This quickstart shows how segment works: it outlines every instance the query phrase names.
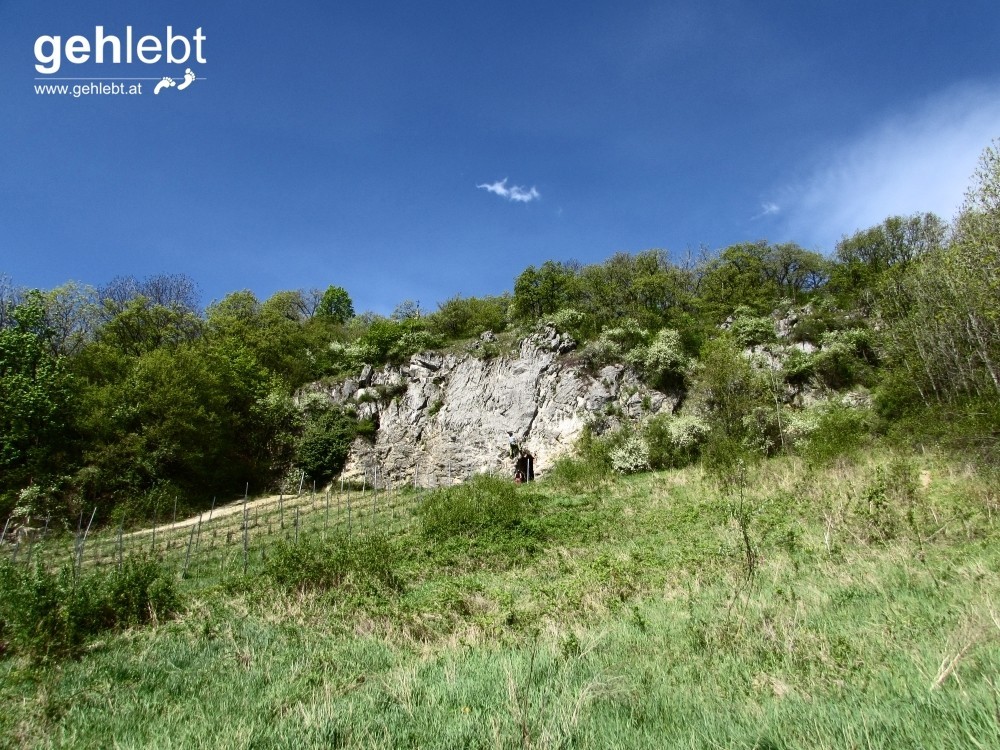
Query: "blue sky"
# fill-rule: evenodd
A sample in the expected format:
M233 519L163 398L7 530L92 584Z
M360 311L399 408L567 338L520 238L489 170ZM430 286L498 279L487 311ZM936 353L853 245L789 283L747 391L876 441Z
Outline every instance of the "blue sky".
M481 2L103 2L0 1L0 270L20 285L49 288L70 279L98 285L119 274L186 273L198 281L205 303L246 287L265 297L278 290L343 285L359 308L387 313L404 298L430 308L451 296L503 292L525 266L553 259L599 262L616 251L714 249L743 240L795 241L810 249L831 252L838 238L897 213L931 210L952 218L983 148L1000 135L1000 4L995 0L952 3L751 1L575 3ZM96 25L125 39L125 27L164 38L167 25L188 36L204 29L204 65L62 63L58 76L113 79L148 77L141 96L36 95L36 76L35 40L43 35L94 37ZM179 82L189 65L198 78L185 89L150 90L165 75Z

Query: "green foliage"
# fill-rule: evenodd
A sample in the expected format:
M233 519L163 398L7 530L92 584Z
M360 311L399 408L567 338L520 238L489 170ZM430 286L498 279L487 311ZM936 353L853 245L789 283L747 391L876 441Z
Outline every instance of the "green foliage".
M316 311L317 316L343 325L355 315L353 303L347 291L340 286L329 285L323 294Z
M348 350L356 363L381 364L389 362L397 363L420 351L436 348L442 344L442 339L431 331L426 320L419 318L410 318L398 321L384 318L375 318Z
M429 494L418 509L422 533L426 540L442 545L444 555L471 554L488 559L513 560L534 554L539 550L542 537L541 531L535 519L534 508L539 499L529 491L530 485L518 486L507 478L479 475L459 486L437 490Z
M345 463L352 443L359 433L358 420L354 414L341 408L333 407L327 409L308 411L305 418L305 425L297 442L295 452L295 462L309 477L322 483L339 474Z
M681 415L661 414L649 419L643 430L643 435L648 448L649 464L654 469L680 468L697 460L710 431L709 423L702 418L691 414Z
M437 311L429 317L431 330L447 338L458 339L477 336L486 331L501 332L507 328L507 312L511 300L506 296L496 297L474 297L464 298L458 295L439 304Z
M0 328L0 510L10 503L10 493L33 479L59 471L65 458L65 447L71 438L70 427L75 401L74 381L67 371L65 360L53 353L51 344L53 332L46 322L44 303L40 292L28 292L22 304L13 307L10 313L12 326Z
M76 364L89 381L83 392L79 428L85 440L84 458L88 465L87 492L93 498L112 498L117 501L144 492L164 481L209 494L250 481L257 486L265 485L290 457L291 447L288 440L295 425L293 409L279 381L257 362L253 354L230 339L215 346L205 342L155 350L132 358L98 344L85 351Z
M143 559L126 560L120 568L79 574L67 567L53 573L40 566L19 566L6 562L0 564L0 629L16 650L38 661L52 660L78 654L89 638L107 630L136 626L176 612L180 606L180 599L173 578L154 561Z
M575 269L569 266L551 261L547 261L538 269L531 265L521 273L515 281L512 302L512 312L515 318L524 321L534 321L546 314L551 314L564 307L573 299L576 285L576 276Z
M628 354L638 347L643 345L649 340L649 331L641 327L634 318L625 318L615 326L604 329L596 340L592 341L583 352L584 359L593 367L597 367L624 361ZM637 355L642 358L643 353Z
M903 267L925 254L939 250L946 242L947 228L943 221L934 214L926 213L905 217L895 216L887 218L882 224L863 230L843 239L837 244L836 253L838 262L833 268L830 283L835 294L843 301L861 301L866 294L876 290L882 282L890 268Z
M836 402L829 402L820 406L800 412L793 412L786 416L786 428L796 445L796 450L812 464L826 464L839 459L847 459L855 455L873 431L873 414L867 409L850 407Z
M739 306L734 313L730 333L741 346L748 348L774 342L776 338L774 323L772 318L768 316L755 316L750 308L743 306Z
M546 317L545 321L553 326L561 333L568 333L577 338L582 338L589 327L589 322L586 315L572 308L564 308Z
M708 343L702 352L700 374L696 387L696 395L704 404L707 411L708 438L701 452L709 469L725 472L740 462L749 465L774 451L780 444L775 414L775 404L766 378L751 365L731 339L721 337Z
M846 311L838 307L827 297L822 297L801 310L789 334L789 338L794 342L808 342L815 345L819 345L823 334L830 331L834 331L857 326L856 316L850 314Z
M650 386L662 390L678 390L685 386L691 362L684 349L680 333L672 329L660 329L646 347L637 346L626 355L625 360L638 369Z
M399 592L403 587L403 582L396 569L395 561L400 555L387 537L377 534L354 536L335 534L327 539L314 535L308 535L296 542L281 540L270 550L265 566L265 575L280 587L300 591L331 591L351 595L380 595Z
M142 356L163 347L175 346L196 340L201 333L202 322L194 312L184 307L157 304L142 295L128 301L119 309L110 301L104 300L104 311L109 320L98 330L97 339L105 345L128 356Z
M771 279L767 271L767 259L769 247L765 241L753 243L743 243L727 247L715 258L706 263L702 273L700 296L709 314L719 322L740 307L745 307L754 315L765 315L771 311L780 297L780 290L775 280Z
M783 297L796 304L823 287L829 274L829 265L823 257L793 244L770 245L765 240L751 243L740 243L726 248L716 257L705 262L701 268L700 301L707 314L719 322L742 307L746 308L748 317L769 315Z
M612 470L619 474L631 474L650 470L650 451L649 446L642 435L632 434L625 438L621 443L610 450L609 454Z

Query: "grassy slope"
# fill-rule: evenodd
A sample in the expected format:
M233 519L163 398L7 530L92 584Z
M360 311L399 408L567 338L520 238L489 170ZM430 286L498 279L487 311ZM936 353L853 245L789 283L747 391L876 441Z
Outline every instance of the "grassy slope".
M788 747L1000 747L1000 547L997 543L997 498L977 477L930 455L901 460L881 453L856 464L809 470L794 459L772 461L750 475L744 500L757 569L749 580L734 498L695 470L649 474L608 483L588 475L518 490L538 494L514 540L497 538L430 543L413 530L394 540L395 570L405 585L400 593L355 588L325 593L277 592L264 574L185 582L189 606L184 616L153 628L106 637L78 661L36 668L14 657L0 661L0 742L15 746L130 747Z

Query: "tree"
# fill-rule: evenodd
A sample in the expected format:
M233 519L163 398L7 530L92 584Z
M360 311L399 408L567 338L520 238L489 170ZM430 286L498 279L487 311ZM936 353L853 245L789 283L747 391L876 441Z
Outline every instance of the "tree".
M343 469L353 441L359 432L356 418L350 412L334 407L308 414L304 428L296 446L296 463L309 477L324 483L337 474Z
M726 248L716 257L703 264L698 290L703 306L710 317L717 322L732 314L739 306L746 306L756 314L761 315L770 313L780 299L781 290L776 280L771 262L771 247L764 241L741 243Z
M429 316L429 322L433 330L453 339L477 335L488 330L496 332L504 330L507 324L506 315L510 300L507 296L499 297L489 296L464 298L456 296L438 304L438 310Z
M421 317L422 312L418 301L411 300L407 299L397 305L390 315L390 319L398 321Z
M538 269L531 265L521 273L515 281L512 307L515 318L526 321L534 321L546 314L553 313L571 303L576 279L576 270L569 265L552 261L547 261Z
M892 360L905 374L905 381L915 387L926 403L951 402L962 399L982 399L993 403L984 410L994 414L1000 395L1000 293L1000 152L996 141L984 151L956 223L954 241L948 246L932 245L915 256L903 270L885 272L877 296L879 312L888 323L883 335Z
M70 281L45 293L44 298L46 313L46 319L52 331L51 341L55 354L75 355L84 345L93 340L100 322L101 307L98 300L97 292L93 287Z
M803 295L816 290L826 282L829 276L829 264L822 255L804 249L794 243L785 243L772 246L767 254L765 262L765 275L776 284L783 294L794 303L798 303Z
M51 341L52 331L46 323L44 299L37 290L28 293L22 302L11 310L12 325L0 330L0 492L10 492L61 468L57 459L71 441L69 432L72 419L72 379L66 370L64 360L53 353Z
M116 302L105 300L103 309L107 319L96 335L98 340L131 356L139 356L164 346L173 346L194 340L200 336L202 329L202 320L196 313L180 305L164 306L140 295L127 300L119 310Z
M830 282L834 289L841 297L856 299L872 292L881 282L890 268L902 267L922 256L945 246L947 238L947 227L941 219L931 212L907 217L893 216L888 218L879 225L857 232L850 237L846 237L837 244L836 252L837 262L832 269Z
M316 315L336 323L343 324L352 318L355 314L353 303L347 291L342 287L331 285L324 292L317 308Z

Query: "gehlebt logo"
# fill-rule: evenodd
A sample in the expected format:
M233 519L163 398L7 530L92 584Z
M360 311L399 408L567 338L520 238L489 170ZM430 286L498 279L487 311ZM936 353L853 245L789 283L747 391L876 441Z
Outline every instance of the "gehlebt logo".
M84 94L141 94L149 91L148 81L156 81L151 91L155 95L170 89L182 92L197 81L205 81L204 74L196 74L193 66L207 64L205 45L207 38L201 26L189 35L175 32L173 26L167 25L164 34L138 34L130 24L121 31L107 32L104 26L95 26L93 35L40 35L34 42L36 81L88 81L84 84L55 83L35 85L36 94L67 94L78 97ZM152 76L120 75L120 71L135 73L138 66L182 66L177 74ZM108 72L117 74L106 77L92 72L95 66L124 66L107 68ZM80 71L68 66L84 66L89 75L79 76Z

